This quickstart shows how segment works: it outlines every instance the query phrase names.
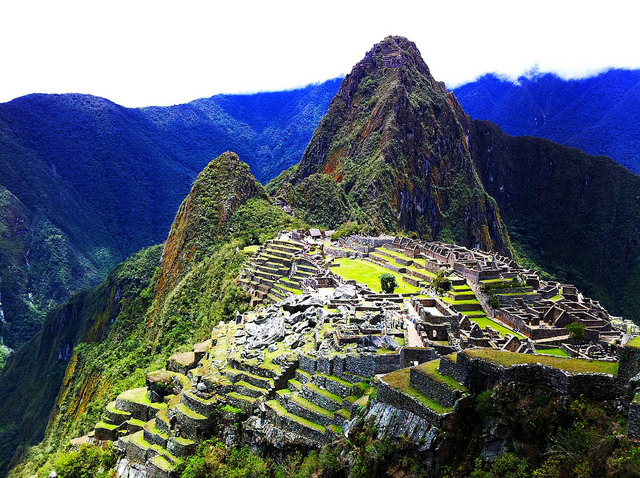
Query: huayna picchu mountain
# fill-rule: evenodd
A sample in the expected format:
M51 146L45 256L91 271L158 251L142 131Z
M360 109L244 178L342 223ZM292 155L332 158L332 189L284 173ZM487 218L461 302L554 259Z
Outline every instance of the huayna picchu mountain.
M299 209L305 221L333 227L349 219L372 224L388 231L413 231L426 238L437 238L510 254L511 246L495 202L484 190L473 164L464 127L470 122L453 95L446 91L444 84L434 81L415 44L402 37L389 37L372 48L345 79L307 147L300 163L274 182L288 181L291 185L284 185L280 192L291 205ZM324 191L322 201L315 201L316 191ZM328 176L338 187L327 182Z

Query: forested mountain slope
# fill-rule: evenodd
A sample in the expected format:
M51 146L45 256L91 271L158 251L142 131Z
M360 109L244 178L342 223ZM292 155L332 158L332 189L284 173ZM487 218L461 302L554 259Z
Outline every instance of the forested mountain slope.
M453 90L467 113L473 118L492 121L510 135L529 135L543 137L565 145L577 147L591 154L609 156L638 175L640 171L640 70L613 69L590 78L574 80L564 80L553 74L536 74L518 79L516 84L493 75L486 75Z

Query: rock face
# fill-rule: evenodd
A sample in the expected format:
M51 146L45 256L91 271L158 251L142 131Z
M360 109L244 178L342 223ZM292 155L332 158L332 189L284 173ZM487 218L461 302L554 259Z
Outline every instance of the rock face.
M444 84L435 82L414 43L402 37L389 37L373 47L344 80L326 115L316 130L297 169L288 172L290 184L280 189L289 204L299 209L305 220L332 227L349 218L391 230L415 231L425 238L440 238L509 254L511 245L501 220L494 200L485 193L471 159L465 128L470 122L454 96L446 91ZM318 201L316 193L304 194L308 190L325 192L322 201Z
M238 208L252 198L267 198L266 192L250 173L248 165L240 160L237 154L228 151L215 159L199 174L189 194L180 206L166 242L162 263L162 274L156 289L161 293L174 285L177 278L182 276L189 264L194 262L225 233L228 219Z

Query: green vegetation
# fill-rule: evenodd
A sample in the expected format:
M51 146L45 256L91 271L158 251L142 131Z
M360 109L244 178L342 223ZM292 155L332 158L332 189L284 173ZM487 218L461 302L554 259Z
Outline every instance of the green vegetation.
M497 331L503 335L509 334L514 335L520 338L525 338L523 334L518 333L483 315L482 317L470 317L469 320L476 323L483 329L488 326Z
M570 355L565 352L562 348L558 348L540 349L540 347L537 351L538 354L542 354L555 355L561 357L570 357Z
M604 373L617 375L618 367L618 363L592 360L567 358L538 355L521 354L504 351L477 348L466 350L462 353L470 357L480 358L501 365L508 367L515 364L528 363L539 363L564 370L573 373Z
M467 388L465 387L456 380L450 376L441 374L438 370L440 363L440 359L429 361L415 367L416 369L421 371L425 373L435 380L451 388L462 391L467 391Z
M379 265L364 261L355 259L340 258L335 261L341 266L333 269L334 273L346 279L352 279L358 282L366 285L375 292L381 292L379 276L383 273L390 273L394 275L399 285L395 292L398 293L411 293L419 292L419 288L415 287L403 282L400 274L393 272Z
M388 272L385 272L379 276L380 282L380 287L382 291L388 294L394 293L392 292L399 286L394 275Z
M442 476L483 478L512 477L522 478L603 477L640 477L640 449L625 436L626 414L604 408L601 402L592 402L581 397L573 400L556 394L550 389L532 384L521 383L500 386L482 393L477 397L475 410L463 418L469 425L464 432L467 438L465 445L452 458L450 468ZM493 463L483 463L481 458L483 430L489 418L500 420L509 430L509 439L503 451Z
M639 336L630 340L626 345L627 347L636 348L640 348L640 336Z
M584 341L587 335L586 330L586 326L582 323L578 322L574 322L569 324L565 327L569 332L572 338L580 342Z

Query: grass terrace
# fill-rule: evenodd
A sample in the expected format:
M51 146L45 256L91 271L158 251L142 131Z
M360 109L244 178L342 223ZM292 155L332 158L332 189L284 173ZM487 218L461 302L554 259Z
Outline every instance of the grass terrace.
M410 368L406 368L395 371L383 376L382 379L385 382L391 387L411 397L416 399L424 405L439 414L451 413L453 409L444 407L434 400L426 396L412 386L410 384Z
M539 354L544 354L553 355L561 357L570 357L570 355L565 352L562 348L551 348L549 349L538 349L537 352Z
M394 275L399 286L395 289L394 293L416 293L420 291L419 288L406 283L402 279L402 275L383 267L366 261L354 259L341 258L334 261L341 266L331 270L336 274L345 279L353 280L366 285L373 291L379 293L381 292L380 281L379 276L384 273L390 273Z
M516 336L521 339L525 339L525 336L514 331L485 316L483 317L470 317L469 320L476 323L483 329L488 326L497 331L503 335L507 334L511 334Z
M438 369L440 364L440 360L438 359L415 366L414 368L423 372L428 375L435 380L443 384L452 389L459 390L465 392L469 390L452 377L445 375L441 374Z
M522 354L505 351L480 348L464 350L462 353L471 358L478 358L489 361L502 366L508 367L515 364L530 363L538 363L560 369L572 373L605 373L615 375L618 373L618 363L601 361L539 355Z
M640 336L638 336L629 341L626 345L628 347L640 349Z

